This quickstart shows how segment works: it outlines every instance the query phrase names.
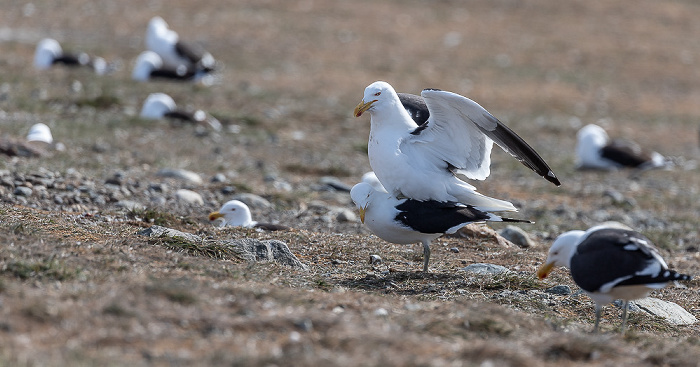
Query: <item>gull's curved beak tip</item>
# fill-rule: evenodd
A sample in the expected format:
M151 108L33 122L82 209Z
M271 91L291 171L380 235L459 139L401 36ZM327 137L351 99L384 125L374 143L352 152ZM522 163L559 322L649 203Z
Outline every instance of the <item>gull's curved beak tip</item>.
M223 218L221 217L225 216L217 211L213 212L211 212L208 217L210 221L213 221L219 218Z
M554 262L550 262L548 263L544 263L539 267L537 271L537 275L538 279L542 280L545 279L552 270L554 266Z
M355 117L359 117L365 112L370 109L373 103L377 101L378 100L373 100L365 103L363 99L355 108L354 111L354 115Z
M360 207L359 210L361 222L364 224L365 220L366 207Z

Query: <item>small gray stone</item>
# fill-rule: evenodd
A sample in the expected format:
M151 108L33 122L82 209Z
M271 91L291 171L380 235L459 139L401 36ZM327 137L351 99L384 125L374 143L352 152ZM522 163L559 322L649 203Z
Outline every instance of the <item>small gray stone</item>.
M191 190L184 189L180 189L176 191L175 196L177 200L185 202L190 204L194 204L203 205L204 201L200 194Z
M172 178L184 181L192 184L199 185L203 183L202 179L197 173L189 171L182 169L161 169L156 175L160 177Z
M379 255L373 254L374 255L370 255L369 262L372 266L373 265L381 264L382 260L382 259Z
M498 265L482 263L475 263L461 269L461 270L477 274L490 274L494 275L503 273L510 271L505 267Z
M258 195L253 194L249 193L236 194L232 199L238 200L244 203L251 208L260 209L267 209L272 208L272 204L269 201Z
M618 191L611 189L606 189L603 193L603 197L608 198L610 199L613 204L620 204L624 203L625 199L624 195Z
M160 183L152 183L148 185L149 190L150 190L161 193L166 192L168 191L168 187L166 184Z
M528 248L533 246L534 244L527 233L519 227L510 225L500 231L500 235L509 241L522 248Z
M458 253L460 252L459 249L460 248L454 247L453 247L449 249L449 251L454 253Z
M219 183L224 182L226 181L226 177L225 175L221 173L217 173L211 178L211 182L214 183Z
M166 204L167 200L162 196L152 196L150 199L150 201L153 205L158 206L162 206Z
M337 178L336 177L328 176L324 176L318 181L321 185L329 187L337 191L348 192L351 190L351 186L344 183Z
M33 192L33 191L31 188L24 186L17 186L14 191L14 195L19 196L26 196L24 197L31 196Z
M276 190L280 191L289 192L293 190L292 185L287 182L283 180L277 180L273 182L273 186Z
M354 211L347 209L343 209L341 210L340 210L336 217L336 220L340 222L355 222L357 221L357 217L354 212Z
M120 207L125 209L134 211L135 210L145 210L145 206L138 202L129 200L120 200L122 201L118 201L115 205L118 207Z
M643 310L634 303L635 302L629 302L628 306L628 310L631 312L639 312ZM622 309L624 302L624 301L619 299L612 302L612 304L616 307Z
M569 286L565 285L559 285L548 288L544 292L552 294L563 295L568 295L572 293L571 289Z

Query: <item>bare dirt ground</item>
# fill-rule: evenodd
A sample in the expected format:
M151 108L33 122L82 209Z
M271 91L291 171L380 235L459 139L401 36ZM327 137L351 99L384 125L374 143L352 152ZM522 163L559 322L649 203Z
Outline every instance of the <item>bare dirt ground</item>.
M0 137L21 138L36 121L48 124L67 149L41 158L0 157L0 237L0 366L60 365L508 365L695 366L700 357L700 326L673 326L640 313L632 313L629 333L617 334L620 310L607 306L600 335L592 335L593 303L584 295L551 295L543 290L560 283L575 287L564 270L541 283L533 275L555 236L565 230L585 228L608 219L628 224L657 242L672 269L698 276L699 174L693 163L699 157L700 63L700 5L693 2L411 1L114 1L42 1L6 3L0 13ZM322 176L334 176L352 186L369 167L366 153L369 119L351 117L366 85L376 80L389 81L398 91L416 93L427 87L455 91L479 102L531 143L550 164L564 185L557 189L496 148L491 178L474 184L485 194L513 201L521 209L517 216L537 222L523 227L538 244L531 248L502 247L490 237L443 238L434 242L430 275L421 274L421 247L390 245L372 236L357 222L339 222L333 214L336 208L353 209L347 193L314 190ZM142 49L146 24L153 15L161 15L183 38L200 43L224 64L217 84L209 86L163 82L137 83L130 80L131 63ZM625 136L677 160L678 167L635 175L630 172L580 172L573 169L575 133L584 123L602 123L612 136ZM310 270L304 271L273 263L247 263L232 257L183 249L135 234L153 223L216 239L252 237L283 240ZM142 101L152 92L168 92L181 106L204 109L240 131L210 132L137 117ZM272 208L253 208L255 218L281 222L294 229L278 232L213 228L205 215L230 198L231 186L236 193L254 193L271 201ZM60 69L38 72L30 67L35 44L43 37L57 38L65 48L97 54L121 67L101 78L86 70ZM700 316L700 285L694 281L653 293ZM181 168L199 173L206 181L198 186L156 176L161 168ZM505 276L475 276L459 269L477 261L503 265L513 270ZM183 204L174 200L175 189L188 188L204 196L204 205ZM34 182L34 193L25 199L14 194L15 186ZM116 205L121 199L141 202L147 209L127 210ZM152 203L153 185L159 185L164 202ZM226 175L226 183L208 182L217 172ZM379 266L367 263L371 253L383 257ZM110 179L118 194L100 192ZM625 196L622 202L609 199L610 189ZM39 191L42 174L52 184Z

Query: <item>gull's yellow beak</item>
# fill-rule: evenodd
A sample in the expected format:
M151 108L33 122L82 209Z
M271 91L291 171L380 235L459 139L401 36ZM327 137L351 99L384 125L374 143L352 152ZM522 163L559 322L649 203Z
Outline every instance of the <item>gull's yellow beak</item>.
M554 262L550 262L548 263L544 263L539 267L537 271L537 275L540 280L542 280L548 276L548 275L552 270L554 266Z
M364 224L365 219L366 207L360 207L359 210L361 222Z
M373 100L369 102L365 103L363 99L356 107L354 110L354 115L355 117L359 117L371 107L374 102L377 102L377 100Z
M210 221L213 221L219 218L221 218L225 216L217 211L213 211L215 212L211 212L208 217Z

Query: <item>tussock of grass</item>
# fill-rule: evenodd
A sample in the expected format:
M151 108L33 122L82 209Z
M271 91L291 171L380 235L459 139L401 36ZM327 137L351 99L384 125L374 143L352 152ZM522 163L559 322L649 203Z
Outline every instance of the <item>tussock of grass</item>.
M79 268L70 268L61 262L54 259L50 259L42 262L24 262L20 261L7 263L6 265L2 267L1 272L24 280L31 278L37 278L45 280L55 280L62 281L75 279L81 271Z
M179 285L167 284L154 284L146 288L146 291L150 293L162 296L171 301L177 303L184 305L191 305L197 303L197 297L189 291L183 286Z
M315 167L307 166L299 164L289 164L284 167L285 170L291 173L313 175L324 176L347 177L351 175L350 171L344 167L335 166L329 167Z
M129 317L134 316L134 313L126 309L120 305L116 303L112 303L108 305L102 310L103 314L121 317Z
M171 225L178 220L173 214L152 209L151 208L142 210L140 209L135 209L128 211L127 216L131 218L149 223L167 227Z
M514 330L514 328L503 320L499 320L486 317L488 318L478 318L465 322L465 326L471 331L482 333L491 334L502 336L507 336L511 334Z
M75 104L80 107L93 107L97 109L105 109L121 105L121 101L118 97L111 95L102 95L92 98L85 98L75 101Z
M195 256L207 257L216 259L243 260L239 252L235 247L215 242L194 243L186 240L180 237L171 237L163 236L163 237L152 240L150 242L170 249L186 253Z

